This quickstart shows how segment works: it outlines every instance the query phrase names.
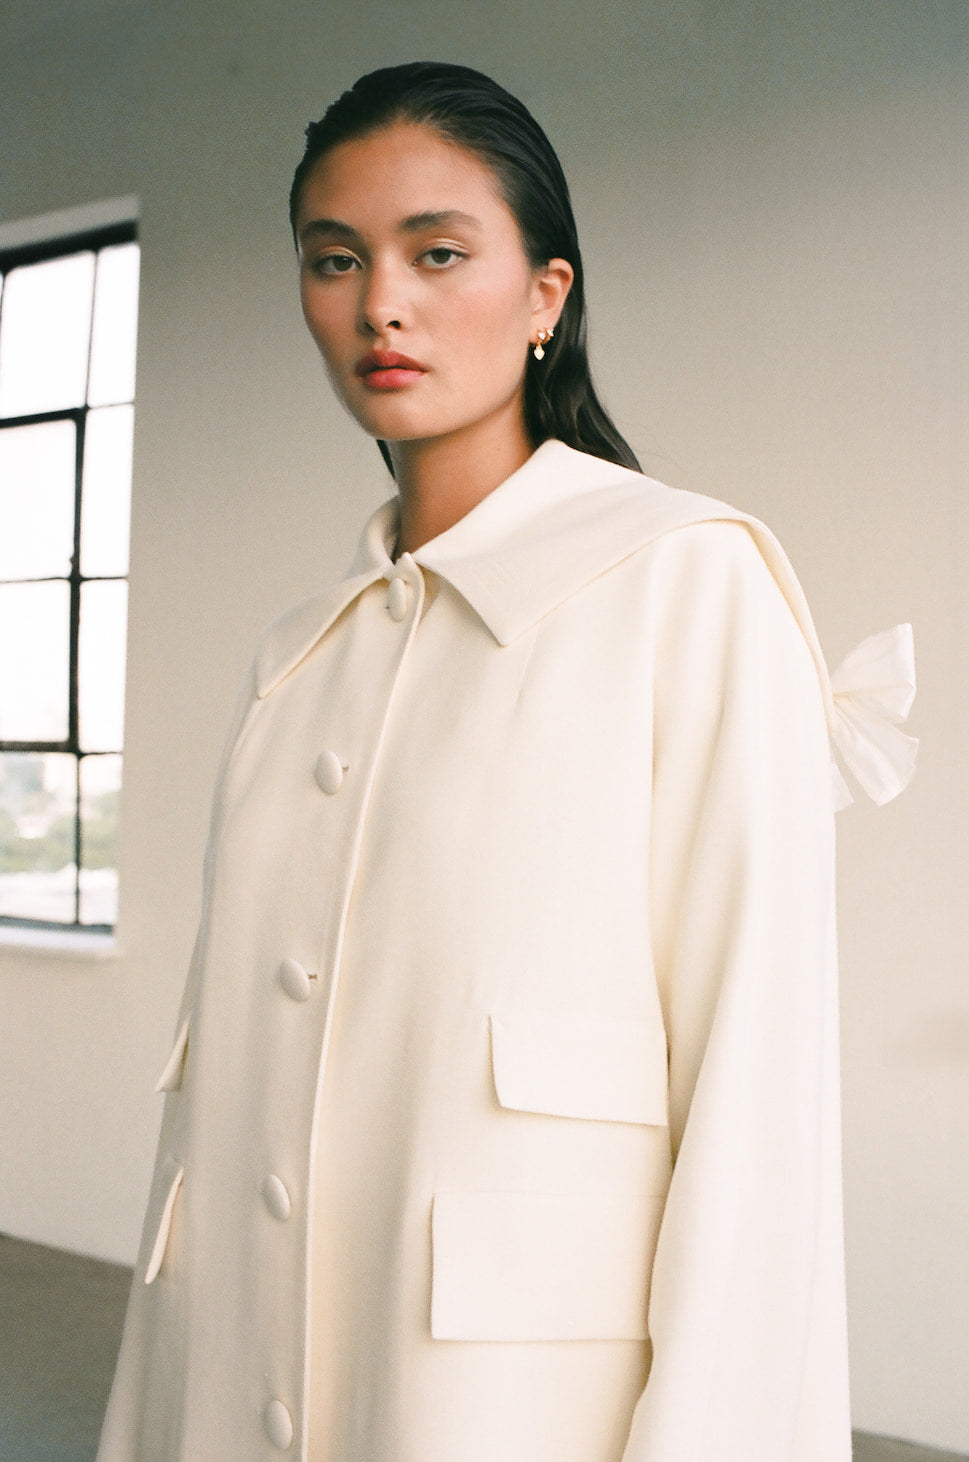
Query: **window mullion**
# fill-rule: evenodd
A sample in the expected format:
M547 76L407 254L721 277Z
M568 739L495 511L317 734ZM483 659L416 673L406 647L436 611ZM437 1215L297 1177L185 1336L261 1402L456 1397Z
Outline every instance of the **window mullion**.
M8 740L0 741L0 753L37 754L58 753L71 754L72 748L67 742L45 741L32 740L28 741Z
M74 844L75 857L74 904L74 925L80 926L80 881L82 852L81 841L79 712L79 654L81 570L81 517L84 452L87 411L86 407L79 413L76 425L75 465L74 543L71 564L69 684L69 742L74 752L75 793ZM87 364L90 370L90 339Z
M70 420L77 422L85 415L86 407L66 407L43 412L29 413L25 415L0 417L0 431L18 427L40 425L63 420Z
M69 748L77 753L79 749L78 699L79 683L78 679L79 669L78 665L80 606L81 499L86 411L78 414L75 447L75 480L74 535L70 577L70 632L69 655L69 715L68 738Z
M99 251L104 247L137 241L137 229L134 223L123 223L74 234L57 236L47 240L0 249L0 272L6 273L17 267L87 250Z
M81 793L80 756L75 758L75 826L74 830L75 852L74 925L80 927L80 881L82 854L82 830L80 797Z

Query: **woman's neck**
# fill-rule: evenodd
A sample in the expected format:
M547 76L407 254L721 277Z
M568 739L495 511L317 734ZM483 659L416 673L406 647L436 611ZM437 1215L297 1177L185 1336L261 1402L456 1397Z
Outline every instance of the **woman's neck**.
M390 447L401 505L401 522L397 553L413 552L454 525L529 459L533 449L518 411L510 422L506 414L497 420L491 417L455 433L424 440L392 442Z

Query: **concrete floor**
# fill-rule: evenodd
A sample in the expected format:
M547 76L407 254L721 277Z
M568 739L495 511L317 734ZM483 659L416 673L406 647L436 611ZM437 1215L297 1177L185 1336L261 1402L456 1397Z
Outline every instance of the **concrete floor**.
M128 1269L0 1235L0 1462L93 1462L118 1348L131 1274ZM969 1462L969 1458L857 1433L854 1440L854 1462Z
M93 1462L115 1362L131 1276L130 1270L0 1235L0 1459L4 1462Z
M855 1432L853 1439L853 1462L966 1462L966 1455L922 1447L902 1441Z

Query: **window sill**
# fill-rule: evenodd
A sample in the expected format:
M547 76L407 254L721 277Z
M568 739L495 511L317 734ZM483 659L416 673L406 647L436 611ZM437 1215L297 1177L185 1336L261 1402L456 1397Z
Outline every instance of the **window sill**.
M20 955L87 961L105 961L119 959L123 953L115 935L95 931L43 929L3 925L0 929L0 959L6 951Z

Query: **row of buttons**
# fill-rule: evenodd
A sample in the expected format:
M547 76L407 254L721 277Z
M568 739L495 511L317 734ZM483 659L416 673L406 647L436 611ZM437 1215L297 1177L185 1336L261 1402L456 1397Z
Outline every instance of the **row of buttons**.
M281 1451L289 1450L296 1432L290 1411L279 1398L268 1401L263 1413L264 1430L271 1444ZM310 973L294 958L285 958L279 966L278 977L281 987L292 1000L299 1003L309 1000L316 975ZM314 768L314 776L321 790L328 796L334 796L340 791L349 767L334 750L328 748L318 756ZM287 1222L292 1212L292 1197L279 1175L271 1173L264 1177L261 1187L261 1196L269 1213L280 1222ZM388 613L395 622L401 623L407 615L409 602L408 586L402 577L394 577L389 584L386 603Z
M286 958L280 964L278 971L279 982L286 993L292 1000L301 1003L309 999L317 976L308 972L300 962L292 958ZM282 1222L289 1218L292 1210L291 1197L283 1181L276 1174L268 1174L263 1181L260 1192L271 1215Z
M267 1437L274 1447L281 1451L287 1451L293 1443L295 1431L291 1413L282 1400L275 1398L268 1402L263 1411L263 1426ZM300 962L292 958L286 958L279 964L278 977L281 987L290 998L299 1003L307 1001L312 993L315 974L310 974ZM270 1215L282 1224L292 1215L292 1197L285 1183L276 1173L268 1173L263 1179L260 1190L262 1199Z
M330 796L336 795L340 790L349 767L333 749L327 749L318 756L314 768L315 779L323 792ZM386 601L388 612L395 621L401 622L407 614L409 595L408 587L404 579L395 576L390 582Z

